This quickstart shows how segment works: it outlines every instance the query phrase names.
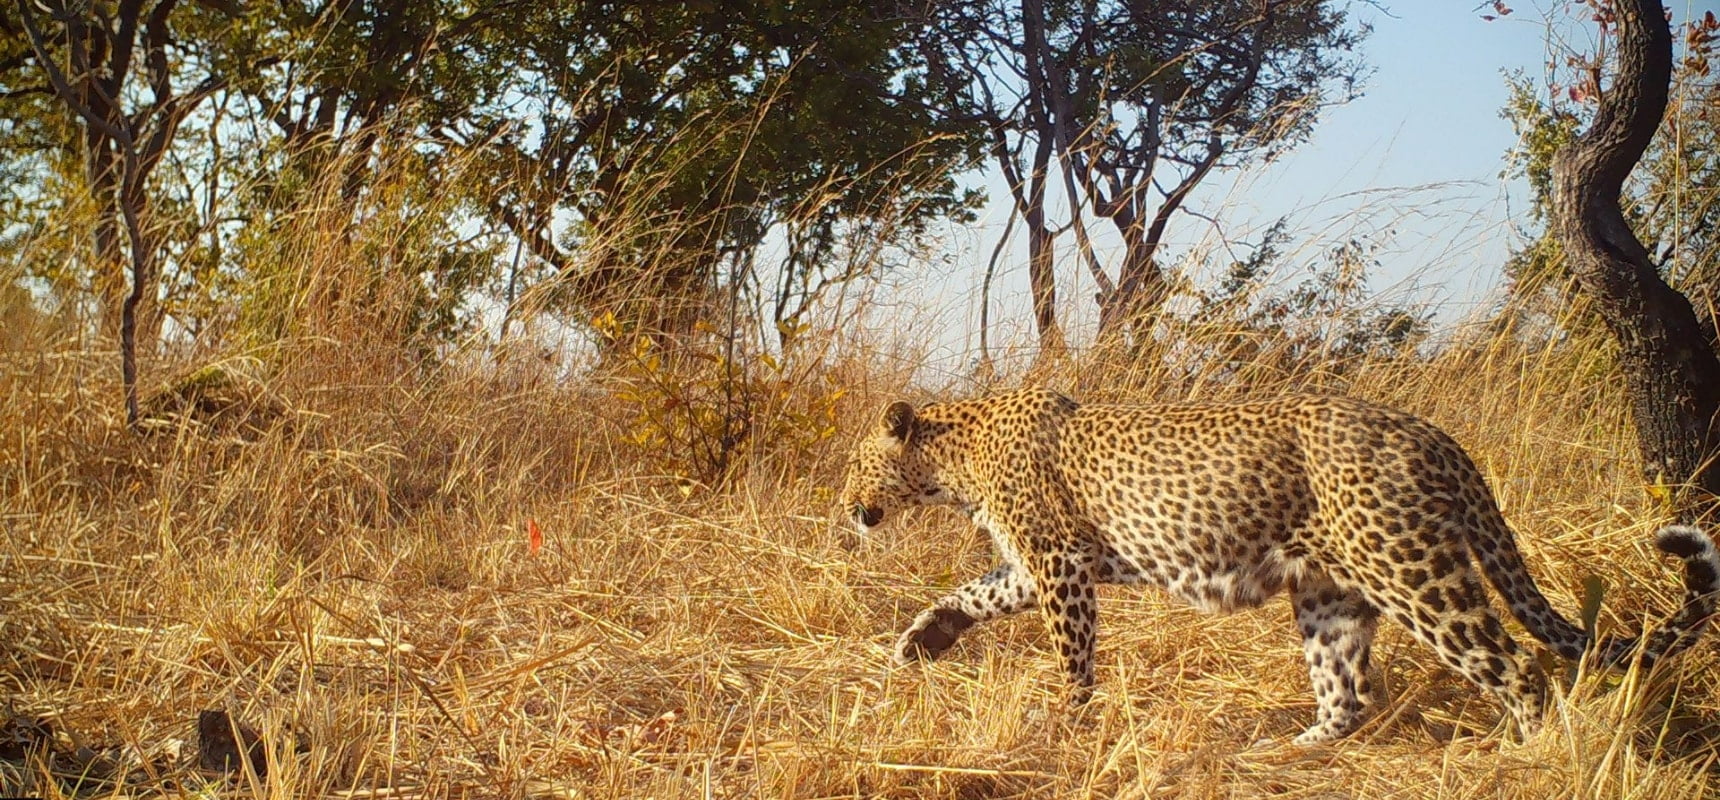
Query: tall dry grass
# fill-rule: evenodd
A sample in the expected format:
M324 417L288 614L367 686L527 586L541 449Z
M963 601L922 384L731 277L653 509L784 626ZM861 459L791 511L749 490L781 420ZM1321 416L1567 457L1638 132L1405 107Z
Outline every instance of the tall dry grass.
M287 231L274 272L296 325L264 351L177 354L150 365L154 376L183 377L153 399L156 424L141 438L123 429L114 357L69 324L11 301L0 371L0 688L15 719L41 717L57 733L51 752L0 764L0 794L54 796L152 793L274 797L1500 797L1695 798L1716 789L1716 651L1710 641L1651 674L1587 675L1565 684L1545 731L1520 744L1500 729L1501 710L1394 626L1384 625L1377 657L1391 698L1380 719L1345 744L1302 749L1285 744L1315 713L1299 646L1282 599L1234 616L1204 617L1149 590L1104 590L1099 697L1077 714L1057 706L1058 671L1031 614L973 629L942 662L891 669L887 645L924 602L989 567L986 542L954 513L908 514L879 539L854 546L826 520L846 445L889 398L929 396L911 381L912 343L865 344L834 329L806 335L828 345L770 374L777 392L750 412L753 432L822 414L843 424L836 437L758 437L722 488L674 474L642 446L639 387L600 369L570 375L555 361L456 351L430 362L402 335L399 311L416 290L352 268L389 238L387 226L351 237ZM1213 357L1237 332L1214 320L1145 364L1090 352L1065 365L1000 380L1062 387L1089 401L1217 400L1303 390L1343 392L1414 410L1453 432L1488 473L1544 592L1572 615L1587 574L1608 580L1602 628L1629 631L1671 609L1680 596L1674 572L1647 544L1658 519L1637 483L1627 413L1603 350L1461 334L1437 355L1330 364L1257 347L1244 363ZM195 719L200 709L224 709L262 732L271 768L225 780L194 769Z

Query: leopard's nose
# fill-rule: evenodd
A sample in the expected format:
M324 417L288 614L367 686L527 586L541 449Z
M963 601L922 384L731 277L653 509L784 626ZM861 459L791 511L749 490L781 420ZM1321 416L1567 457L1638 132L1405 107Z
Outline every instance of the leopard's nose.
M884 514L882 509L869 507L857 502L852 509L852 514L855 521L867 528L875 527L882 521Z

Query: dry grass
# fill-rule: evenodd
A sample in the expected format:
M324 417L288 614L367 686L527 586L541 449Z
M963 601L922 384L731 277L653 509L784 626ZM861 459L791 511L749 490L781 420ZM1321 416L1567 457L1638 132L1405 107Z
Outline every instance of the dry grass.
M625 398L618 383L566 375L518 352L492 360L459 353L427 368L403 335L445 248L433 221L457 218L461 196L385 175L372 180L364 209L339 201L339 181L241 236L242 292L212 297L207 338L258 357L222 361L233 379L203 423L160 423L142 438L123 429L116 354L85 341L80 321L28 310L31 298L0 270L0 693L0 755L19 719L44 718L56 733L52 754L0 761L0 796L563 797L1695 798L1716 794L1720 715L1714 638L1650 675L1585 676L1567 685L1546 730L1521 744L1499 729L1500 709L1388 623L1376 652L1391 699L1380 719L1338 746L1289 748L1315 708L1285 601L1228 617L1204 617L1149 590L1104 590L1099 696L1079 713L1060 710L1058 671L1030 614L971 630L943 661L899 670L886 665L895 634L929 600L990 566L986 541L955 513L908 514L878 540L855 547L826 521L846 442L889 398L929 396L909 383L922 358L909 325L900 342L824 336L831 348L769 376L789 388L752 419L760 433L845 391L832 415L846 426L835 438L756 437L734 481L718 491L667 473L665 453L640 451L639 415L665 412ZM1041 382L1091 400L1219 399L1310 389L1366 396L1427 415L1464 443L1491 478L1543 590L1570 615L1587 574L1609 579L1602 627L1631 630L1671 609L1681 594L1671 567L1647 545L1657 520L1636 480L1629 422L1605 351L1580 344L1542 350L1484 338L1433 358L1344 365L1287 361L1269 346L1226 364L1238 333L1221 322L1181 331L1149 371L1096 353L1030 377L1008 370L1004 383ZM218 708L259 729L272 757L267 775L214 776L194 769L197 714ZM68 217L54 243L24 241L18 273L55 274L87 240L87 221ZM647 225L609 246L634 254L676 239ZM201 352L146 365L146 376L182 375L212 359ZM632 389L710 386L645 367ZM520 325L554 300L549 290L520 296ZM880 268L874 242L852 246L859 273ZM159 396L154 411L173 411L183 392ZM530 523L544 531L542 550L530 550Z
M137 440L119 424L111 354L81 351L41 330L0 363L0 477L6 534L0 545L0 686L21 715L43 715L60 733L62 754L79 744L133 772L122 787L91 781L94 790L259 796L906 797L1701 797L1715 790L1715 649L1709 642L1651 676L1583 677L1542 734L1518 744L1497 727L1501 711L1389 624L1377 652L1393 698L1383 719L1343 745L1299 750L1284 744L1314 712L1284 601L1218 619L1177 607L1152 591L1105 591L1100 696L1077 715L1057 710L1055 669L1035 619L1025 616L971 631L946 660L918 668L888 669L886 645L924 601L987 567L986 544L953 513L912 514L881 540L850 550L825 521L842 441L760 460L726 492L695 491L642 470L622 439L628 412L590 386L472 366L425 374L361 346L307 346L252 390L282 416L259 432L170 426ZM1672 570L1645 546L1654 521L1638 505L1624 412L1592 355L1487 344L1414 364L1390 363L1275 382L1158 384L1097 363L1041 381L1070 386L1101 369L1119 377L1091 396L1226 396L1316 386L1382 399L1430 415L1468 445L1493 479L1544 589L1570 614L1582 575L1599 572L1611 581L1602 625L1633 628L1677 599ZM187 766L198 709L227 709L260 728L275 757L269 774L216 782ZM0 764L0 794L68 795L67 757ZM862 421L900 386L874 384L843 399L842 418ZM528 553L527 520L546 532L542 551ZM865 370L861 356L841 356L837 372Z

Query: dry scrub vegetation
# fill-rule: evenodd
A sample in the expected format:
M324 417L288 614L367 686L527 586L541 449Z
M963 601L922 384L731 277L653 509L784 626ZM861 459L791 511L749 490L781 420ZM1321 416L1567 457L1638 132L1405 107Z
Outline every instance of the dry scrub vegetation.
M0 477L6 534L0 546L0 685L18 719L42 717L56 733L52 752L0 763L0 794L411 797L1584 797L1695 798L1715 788L1716 651L1710 640L1651 675L1580 676L1540 735L1519 744L1498 727L1501 711L1394 626L1384 625L1378 656L1392 698L1382 718L1344 745L1300 750L1284 744L1314 712L1297 641L1281 598L1254 612L1209 618L1148 591L1107 589L1102 605L1101 692L1082 713L1058 711L1055 668L1036 619L1028 615L973 630L944 662L890 669L885 647L922 603L988 566L986 543L956 514L908 514L878 540L853 547L827 520L846 442L888 398L979 391L975 386L913 387L897 363L835 338L814 364L780 369L781 413L826 414L842 423L838 435L770 446L763 436L727 488L710 489L650 468L637 443L637 404L618 400L613 382L555 374L540 362L456 356L429 370L349 319L273 352L265 362L227 362L226 381L188 380L154 399L157 422L143 438L124 430L113 354L84 348L52 318L12 307L0 376ZM1089 399L1212 399L1304 389L1341 391L1410 408L1437 421L1467 445L1490 476L1543 588L1566 614L1576 614L1584 575L1608 579L1602 628L1630 630L1672 608L1679 594L1673 569L1647 546L1657 517L1636 481L1626 417L1603 355L1585 347L1528 348L1500 338L1452 346L1429 360L1373 362L1270 379L1263 354L1245 381L1183 370L1173 355L1153 374L1135 374L1092 356L1061 371L1012 378L1068 388ZM192 769L196 716L201 709L222 709L260 729L270 769L222 780ZM204 403L176 424L164 412Z
M235 353L183 348L147 364L146 433L125 428L116 355L67 312L44 312L17 290L0 296L0 698L0 794L49 796L498 797L1701 797L1716 786L1716 652L1711 639L1650 675L1580 676L1542 734L1520 744L1499 729L1500 710L1389 623L1375 652L1392 698L1381 719L1341 746L1299 749L1285 745L1315 711L1285 602L1229 617L1206 617L1148 590L1107 589L1102 603L1099 696L1073 715L1057 706L1058 671L1031 614L972 630L943 662L891 669L886 647L924 602L989 567L987 544L960 516L940 510L904 515L875 541L856 543L829 518L847 444L888 400L984 392L981 380L915 381L912 341L871 341L841 326L805 331L781 359L718 350L667 359L609 320L590 325L612 355L600 365L541 358L531 347L448 349L431 357L408 336L420 286L358 269L412 225L407 214L343 233L309 215L280 234L277 262L252 265L279 295L246 312L271 318L272 344ZM1044 383L1092 401L1213 400L1303 390L1344 392L1416 410L1453 432L1490 475L1544 591L1574 616L1588 575L1609 581L1600 626L1631 631L1675 607L1677 575L1648 545L1659 514L1634 477L1634 448L1607 352L1578 337L1549 346L1511 335L1457 334L1434 355L1327 359L1217 320L1179 327L1148 370L1091 352L1050 370L1008 370L987 384ZM203 710L222 710L260 732L266 773L199 770L197 720ZM29 726L39 719L53 740L31 750Z
M1600 628L1631 632L1671 611L1682 594L1674 568L1649 546L1663 515L1637 478L1636 450L1610 352L1591 337L1518 335L1482 325L1388 355L1264 333L1311 310L1343 311L1367 285L1343 266L1302 300L1261 315L1247 291L1210 299L1200 324L1169 322L1165 350L1129 360L1091 350L1053 367L943 380L917 373L925 345L791 313L773 352L732 346L742 281L671 307L662 295L724 283L715 263L623 297L573 291L516 248L501 292L494 249L456 247L474 210L538 214L532 235L555 235L565 200L616 190L599 209L622 232L588 224L562 278L607 250L606 291L701 247L669 227L683 210L718 232L757 209L656 168L735 179L716 158L761 130L743 115L675 131L654 155L609 186L501 170L463 145L432 159L396 126L356 127L357 159L318 181L288 169L218 198L187 182L179 205L157 202L150 222L177 247L159 291L197 324L144 344L144 432L126 428L116 349L87 310L115 265L87 253L92 223L75 157L54 162L41 216L1 232L0 388L0 795L389 798L505 797L1697 798L1720 787L1717 635L1649 674L1579 675L1553 664L1560 695L1545 731L1522 743L1500 728L1501 710L1388 622L1374 651L1390 698L1378 720L1338 746L1289 747L1314 713L1299 641L1282 598L1250 613L1208 618L1149 590L1106 587L1101 604L1099 694L1080 712L1059 707L1060 678L1037 618L1027 614L972 630L941 662L893 669L887 647L923 604L991 565L985 538L947 509L905 514L874 541L856 542L830 518L847 445L890 399L926 400L1036 383L1091 401L1221 400L1303 390L1349 393L1419 412L1453 433L1487 472L1544 593L1575 618L1590 575L1607 580ZM843 212L834 270L782 281L779 298L833 303L847 279L886 272L890 249L922 246L899 201L959 203L955 183L904 184L875 164L877 200ZM208 769L198 717L219 710L258 733L261 755L236 773ZM766 219L814 238L854 186L837 182L785 191ZM503 298L518 333L500 345L457 336L471 297ZM571 316L601 358L537 352ZM670 352L617 318L657 321L693 338ZM1361 264L1373 257L1353 241L1333 259ZM219 201L265 197L232 217ZM347 85L334 71L318 93Z

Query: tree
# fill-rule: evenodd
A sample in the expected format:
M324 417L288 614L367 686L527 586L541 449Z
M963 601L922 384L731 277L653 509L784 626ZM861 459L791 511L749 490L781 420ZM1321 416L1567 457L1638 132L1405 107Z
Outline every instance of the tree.
M1322 0L1190 0L1148 4L1087 0L974 0L930 5L925 52L954 117L979 116L992 132L992 154L1011 187L1014 212L1027 224L1030 280L1042 344L1055 349L1063 338L1055 322L1053 233L1064 226L1047 220L1048 189L1060 183L1083 263L1098 288L1101 335L1140 340L1171 287L1161 264L1167 233L1197 187L1216 171L1270 158L1305 139L1323 107L1352 98L1362 67L1349 55L1366 30L1350 26L1344 10ZM1124 245L1114 279L1091 248L1084 213L1108 221Z
M340 171L343 198L350 203L362 188L382 141L389 136L422 136L458 122L484 103L495 102L512 82L510 53L541 11L537 4L509 0L477 4L440 0L423 1L303 0L264 4L213 3L246 20L241 29L210 44L209 60L222 72L245 75L233 84L252 103L255 114L278 134L288 177L314 176L331 167Z
M1668 486L1673 508L1684 520L1702 519L1713 513L1720 486L1715 418L1720 409L1720 361L1716 361L1712 330L1703 330L1688 299L1663 280L1653 257L1632 230L1619 203L1625 181L1659 129L1667 104L1673 64L1671 30L1658 0L1591 0L1597 22L1616 50L1611 84L1593 83L1598 100L1590 127L1556 153L1551 170L1551 224L1572 274L1619 345L1619 360L1632 406L1644 476L1651 485Z
M92 244L98 276L113 276L99 282L106 320L117 305L123 383L128 424L137 426L137 352L140 338L146 347L155 342L159 321L153 309L158 276L158 242L150 215L149 178L171 145L180 123L205 99L225 85L225 79L211 75L188 89L178 82L171 63L177 43L172 22L177 0L130 0L74 6L46 2L47 20L26 0L16 0L16 27L25 33L31 59L54 97L72 114L82 129L81 149L89 194L97 211ZM116 297L126 282L120 240L128 244L129 286L121 299ZM147 99L131 84L136 77L147 81Z
M1711 69L1712 46L1720 27L1720 19L1709 16L1685 25L1686 55L1674 69L1669 111L1629 179L1620 198L1621 209L1632 231L1650 252L1664 281L1689 296L1704 327L1714 327L1710 317L1720 297L1720 74ZM1501 114L1513 124L1519 143L1510 151L1506 176L1524 179L1529 186L1528 222L1542 229L1529 231L1530 244L1513 253L1505 268L1514 302L1507 310L1510 318L1529 316L1564 319L1568 334L1610 336L1592 311L1569 315L1572 304L1588 309L1552 230L1545 227L1550 213L1553 158L1590 121L1599 93L1593 59L1575 52L1555 61L1543 87L1519 72L1506 78L1511 95Z
M853 261L837 257L842 228L887 240L914 235L932 218L968 216L975 199L953 179L975 159L973 132L939 119L931 109L907 22L867 4L813 0L767 4L695 3L645 9L630 3L592 3L576 12L545 11L514 39L511 59L524 103L484 107L447 132L450 138L482 147L497 169L521 179L501 182L482 204L555 275L555 296L595 317L607 311L648 329L685 330L687 319L676 320L679 299L697 306L721 285L731 290L757 284L767 319L789 324L824 283L854 277ZM760 277L756 251L772 230L781 232L786 251L773 273ZM539 124L515 126L522 105Z
M311 209L326 228L351 233L406 175L437 200L436 218L413 220L422 242L456 242L448 270L420 259L352 259L354 268L391 269L427 285L443 312L474 284L494 285L495 263L479 276L467 267L517 243L526 263L508 266L510 300L522 289L588 321L610 311L640 329L687 328L719 291L751 305L738 318L759 320L762 335L793 329L823 291L887 262L878 253L919 237L933 219L970 216L975 196L955 179L978 158L976 130L943 120L929 102L911 23L884 6L817 0L751 4L485 3L318 0L270 3L140 1L86 5L89 19L121 26L127 14L139 14L138 38L155 29L170 34L153 83L176 92L154 118L128 108L124 123L182 125L197 136L165 137L168 167L149 184L162 152L141 153L135 182L158 211L164 198L174 211L140 226L146 272L195 277L169 287L197 301L174 307L192 314L238 314L241 329L278 336L292 304L245 302L253 292L277 296L293 283L267 271L294 268L290 237L266 235L303 222ZM44 14L20 0L0 9L0 48L0 149L9 155L70 148L68 127L17 14L28 10L42 19L42 49L66 61L64 26L100 26ZM69 202L6 196L0 237L13 237ZM141 53L125 71L64 68L72 85L97 72L131 84L120 100L156 109L138 83L146 67ZM116 205L98 228L98 262L126 244ZM101 168L110 147L90 159L92 194L106 197L121 170ZM7 173L48 175L68 158L7 160ZM197 318L188 318L178 331L204 330Z

